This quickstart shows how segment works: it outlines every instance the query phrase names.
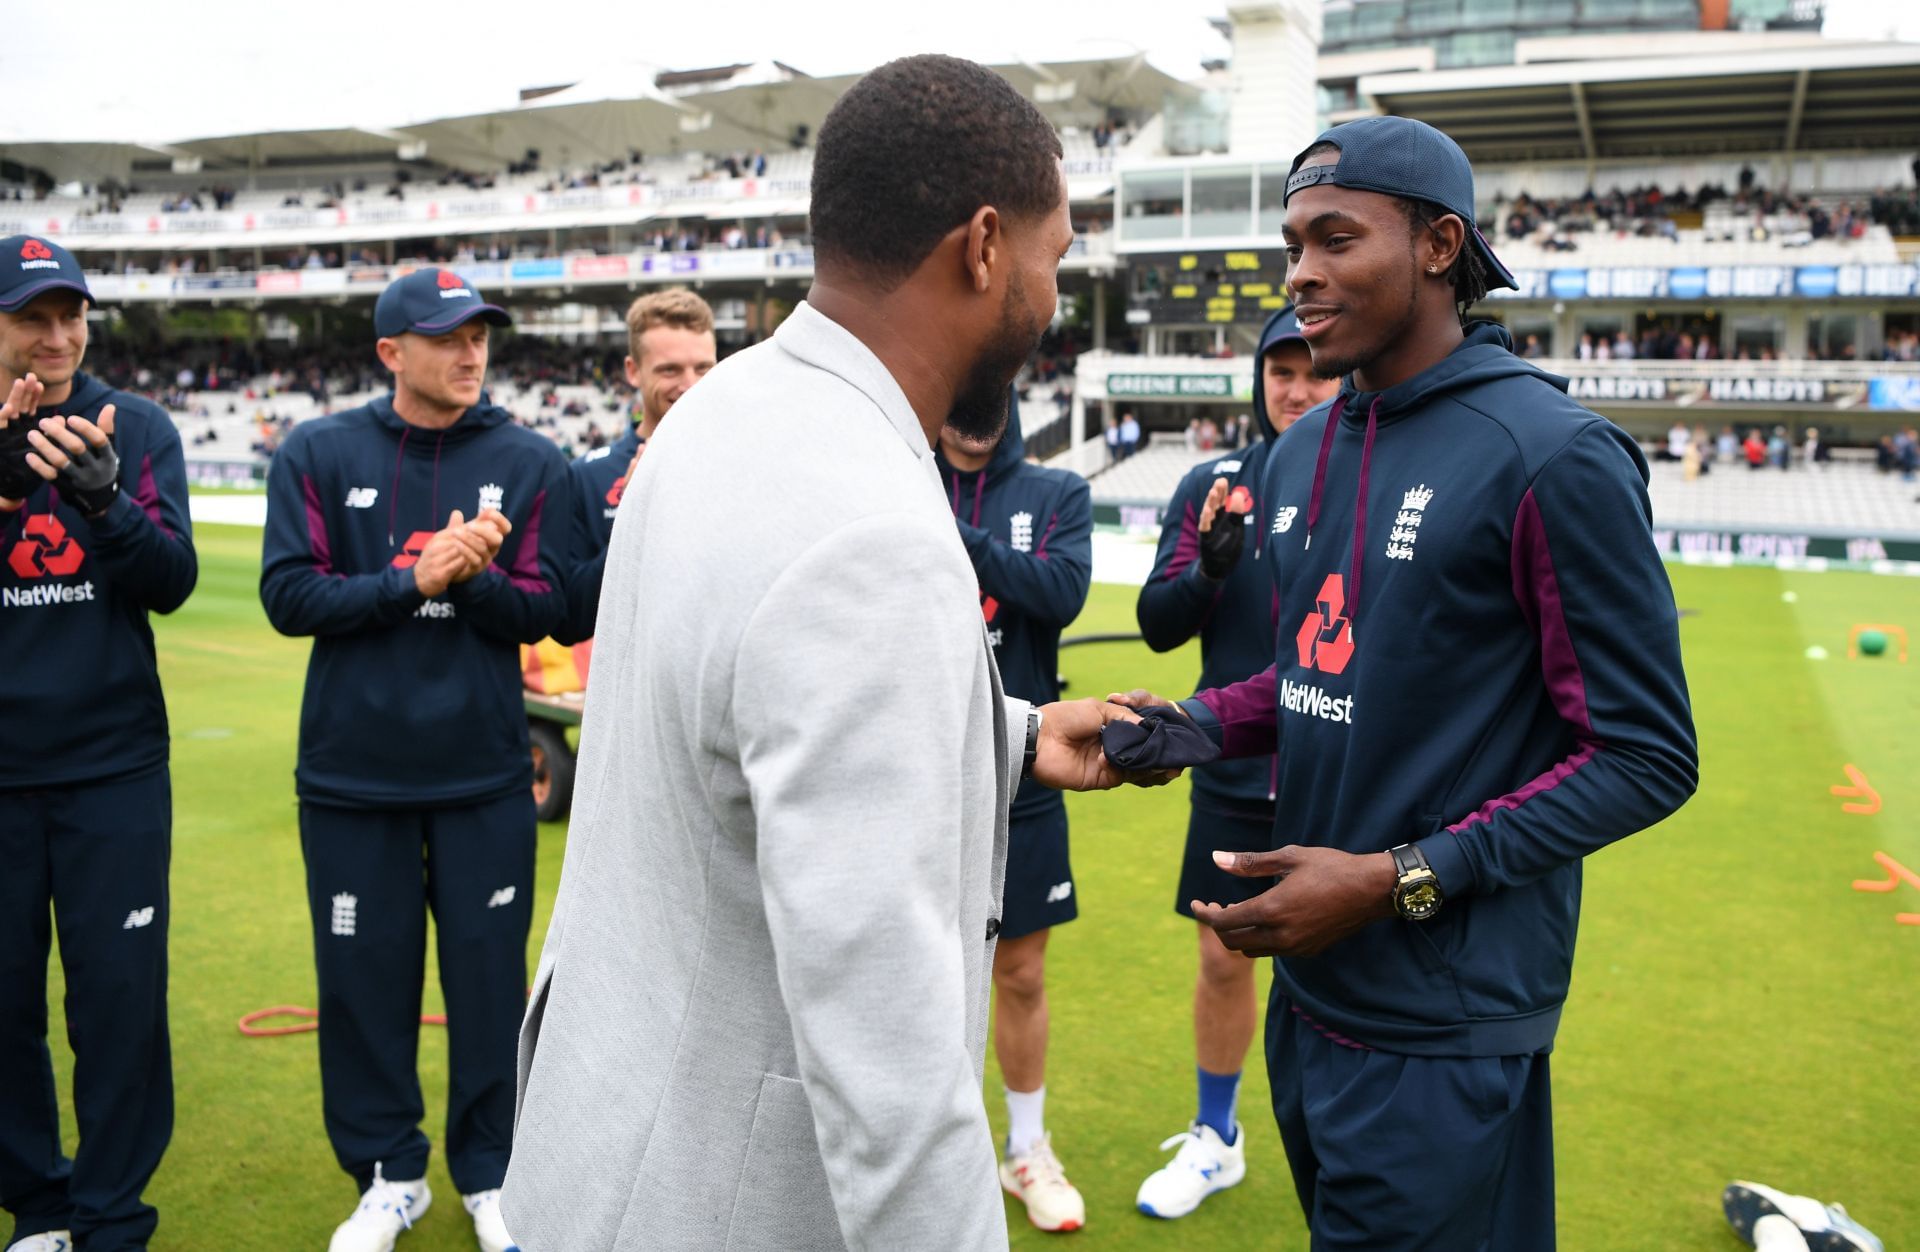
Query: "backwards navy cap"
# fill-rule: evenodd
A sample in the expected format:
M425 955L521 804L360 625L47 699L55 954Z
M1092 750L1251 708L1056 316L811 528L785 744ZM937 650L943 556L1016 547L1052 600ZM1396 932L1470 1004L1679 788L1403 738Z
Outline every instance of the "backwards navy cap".
M70 252L58 244L33 236L17 235L0 239L0 312L13 313L44 292L56 289L68 289L76 292L92 303L93 298L80 265Z
M1433 203L1462 219L1469 231L1469 241L1488 267L1491 287L1518 288L1510 271L1499 261L1475 223L1473 174L1469 160L1456 142L1443 132L1415 119L1397 116L1375 116L1344 123L1324 131L1295 158L1284 190L1287 201L1300 190L1322 183ZM1308 150L1319 143L1333 143L1339 150L1337 163L1302 167Z
M392 282L378 298L374 313L374 327L378 337L389 338L408 332L429 335L442 335L476 317L485 317L492 325L511 326L512 319L501 307L483 301L475 287L452 270L425 267Z

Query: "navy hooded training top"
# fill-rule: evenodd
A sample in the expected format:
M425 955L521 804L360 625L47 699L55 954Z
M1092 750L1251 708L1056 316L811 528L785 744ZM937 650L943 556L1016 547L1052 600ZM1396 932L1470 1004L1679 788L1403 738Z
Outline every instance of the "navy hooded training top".
M1017 403L1011 400L1007 430L987 466L974 474L955 469L936 451L942 481L949 493L961 535L978 575L983 613L1005 691L1037 705L1059 699L1058 648L1061 631L1082 612L1090 588L1092 516L1089 486L1078 474L1025 462ZM1023 780L1010 810L1014 819L1038 816L1064 807L1061 794L1030 779Z
M1273 661L1277 606L1271 574L1264 560L1265 527L1264 470L1276 436L1259 372L1266 352L1280 338L1284 310L1268 320L1256 355L1253 412L1258 438L1243 449L1197 465L1182 478L1168 505L1152 572L1140 592L1136 612L1144 641L1156 652L1168 652L1200 635L1202 667L1196 690L1226 686L1266 669ZM1193 802L1203 807L1253 815L1271 814L1278 764L1270 757L1221 760L1191 770ZM1256 501L1242 523L1249 528L1239 561L1223 581L1213 582L1202 575L1199 518L1214 480L1227 477L1230 487L1247 486Z
M1276 989L1325 1028L1392 1052L1440 1055L1516 1055L1550 1048L1568 989L1581 893L1581 857L1671 815L1696 787L1697 751L1670 584L1652 541L1645 460L1625 432L1566 397L1564 382L1515 357L1504 329L1480 323L1453 354L1408 382L1375 395L1344 390L1282 435L1267 468L1268 558L1281 598L1277 665L1262 675L1183 702L1232 756L1263 755L1281 747L1275 845L1320 845L1364 855L1415 841L1436 871L1446 902L1430 921L1380 920L1314 957L1276 960Z
M571 566L567 583L568 619L554 637L568 646L591 638L596 630L597 609L616 510L625 488L627 469L641 445L637 425L630 425L621 438L586 454L569 465L572 502L569 547Z
M170 735L148 612L170 613L186 600L198 580L181 443L170 417L156 405L78 373L68 402L42 405L42 415L80 416L96 422L107 403L116 407L111 441L120 460L121 493L101 517L92 520L59 499L52 485L39 487L18 511L0 515L0 647L10 659L0 689L0 790L36 789L136 776L167 765Z
M563 537L571 505L566 461L550 440L513 424L507 412L483 399L443 432L409 426L394 411L391 393L369 404L296 426L272 462L261 594L269 620L283 634L314 637L302 710L296 789L303 800L340 807L409 808L480 802L531 786L530 756L517 645L547 637L565 620ZM420 595L410 567L456 507L470 520L483 507L497 507L513 526L492 566L430 601Z

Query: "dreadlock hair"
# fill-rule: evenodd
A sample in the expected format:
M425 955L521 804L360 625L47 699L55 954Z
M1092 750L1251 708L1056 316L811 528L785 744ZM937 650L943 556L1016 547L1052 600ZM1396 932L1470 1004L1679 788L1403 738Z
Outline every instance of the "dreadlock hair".
M1490 276L1485 263L1469 238L1464 238L1461 248L1445 275L1453 290L1457 313L1463 326L1468 322L1467 310L1487 295L1490 287ZM1442 217L1453 215L1450 211L1430 201L1405 198L1402 202L1415 238L1423 230L1431 232ZM1463 224L1469 233L1475 228L1471 220Z

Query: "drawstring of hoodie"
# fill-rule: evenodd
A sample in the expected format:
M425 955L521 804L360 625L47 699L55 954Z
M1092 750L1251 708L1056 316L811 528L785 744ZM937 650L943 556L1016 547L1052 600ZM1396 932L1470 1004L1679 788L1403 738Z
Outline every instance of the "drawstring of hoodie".
M977 474L971 525L977 528L980 523L984 485L986 475L984 470ZM957 519L960 513L960 472L956 470L951 474L952 510Z
M403 426L396 458L396 463L389 495L389 515L388 542L391 546L395 540L394 534L397 514L397 496L401 473L405 448L411 427Z
M1377 429L1377 414L1380 401L1377 397L1369 408L1357 483L1353 544L1346 597L1346 615L1351 639L1358 612L1366 536L1367 508L1369 495L1371 458ZM1319 517L1332 444L1347 401L1346 394L1337 398L1329 415L1318 452L1309 505L1305 546L1310 549L1312 531Z
M438 473L441 453L444 444L445 430L441 430L437 437L433 463L429 525L436 525L439 517L437 498Z

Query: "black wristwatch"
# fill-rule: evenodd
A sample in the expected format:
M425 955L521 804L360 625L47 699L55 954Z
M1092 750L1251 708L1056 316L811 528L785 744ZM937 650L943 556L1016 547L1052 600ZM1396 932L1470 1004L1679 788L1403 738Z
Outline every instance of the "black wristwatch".
M1036 759L1042 719L1040 709L1030 707L1026 721L1026 732L1021 775L1024 778L1030 777Z
M1413 844L1404 844L1389 850L1395 865L1396 880L1392 894L1393 907L1400 917L1413 921L1423 921L1433 917L1445 900L1437 878L1421 850Z

